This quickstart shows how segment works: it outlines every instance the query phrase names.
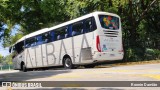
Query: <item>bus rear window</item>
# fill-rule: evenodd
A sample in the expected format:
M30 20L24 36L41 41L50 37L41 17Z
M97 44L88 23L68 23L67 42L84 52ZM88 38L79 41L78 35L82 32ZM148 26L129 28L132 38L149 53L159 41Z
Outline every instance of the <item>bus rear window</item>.
M114 16L104 15L99 15L100 23L103 28L113 30L118 30L119 28L119 18Z

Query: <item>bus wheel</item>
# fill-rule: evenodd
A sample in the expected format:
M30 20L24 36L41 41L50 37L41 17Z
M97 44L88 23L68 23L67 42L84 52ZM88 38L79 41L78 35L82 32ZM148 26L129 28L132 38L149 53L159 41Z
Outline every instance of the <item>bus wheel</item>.
M91 65L86 65L83 67L88 68L94 68L96 66L93 64L89 64Z
M24 72L28 72L27 71L25 64L23 64L22 67L22 69L20 69Z
M68 69L72 69L73 67L73 65L70 57L65 57L64 60L63 64L64 68Z

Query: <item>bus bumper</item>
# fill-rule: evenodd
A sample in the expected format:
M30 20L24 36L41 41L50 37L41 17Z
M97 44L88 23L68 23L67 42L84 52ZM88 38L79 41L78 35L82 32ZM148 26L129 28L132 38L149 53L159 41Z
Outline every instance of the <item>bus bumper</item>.
M122 60L124 55L124 53L122 52L95 52L95 54L93 56L93 60L101 61L102 60Z

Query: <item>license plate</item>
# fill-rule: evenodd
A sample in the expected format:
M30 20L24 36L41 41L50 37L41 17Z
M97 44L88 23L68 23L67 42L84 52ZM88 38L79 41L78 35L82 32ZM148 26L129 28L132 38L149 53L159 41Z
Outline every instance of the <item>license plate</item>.
M110 54L110 56L115 56L115 54Z

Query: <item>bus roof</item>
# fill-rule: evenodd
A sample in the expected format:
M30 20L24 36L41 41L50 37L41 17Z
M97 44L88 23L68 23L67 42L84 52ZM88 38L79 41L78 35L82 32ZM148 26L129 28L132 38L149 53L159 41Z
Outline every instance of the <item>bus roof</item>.
M100 14L104 14L111 15L119 17L118 15L112 13L97 11L94 12L83 16L77 18L63 23L49 28L40 29L40 30L34 32L24 36L15 43L14 45L17 44L17 43L22 41L28 38L41 34L49 31L52 30L62 27L66 25L68 25L81 20L94 16Z

